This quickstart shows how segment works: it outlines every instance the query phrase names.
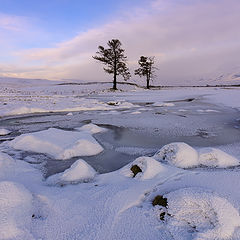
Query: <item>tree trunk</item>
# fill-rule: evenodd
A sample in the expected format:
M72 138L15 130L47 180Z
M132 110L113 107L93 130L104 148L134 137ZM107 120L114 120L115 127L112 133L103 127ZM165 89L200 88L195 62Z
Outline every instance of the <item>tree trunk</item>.
M150 77L148 73L147 76L147 89L150 89Z
M114 71L113 75L114 73L113 87L114 90L117 90L117 58L115 49L113 49L114 53Z
M116 68L114 68L114 74L113 87L114 90L117 90L117 79Z

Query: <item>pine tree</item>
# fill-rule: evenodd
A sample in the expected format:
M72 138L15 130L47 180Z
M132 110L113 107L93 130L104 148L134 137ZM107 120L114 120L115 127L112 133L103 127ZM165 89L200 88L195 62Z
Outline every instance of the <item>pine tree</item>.
M152 81L155 76L154 73L157 68L153 66L154 64L154 57L149 57L141 56L138 62L138 63L140 66L139 68L135 70L135 75L139 75L140 77L145 76L146 76L147 88L148 90L150 87L150 81Z
M103 63L103 64L107 66L103 68L107 73L112 74L113 74L113 89L116 90L117 88L117 76L120 75L125 79L123 80L128 80L131 76L128 68L126 62L127 58L124 54L125 50L121 48L121 42L117 39L111 39L113 40L107 42L107 44L109 48L104 48L103 46L99 46L98 48L98 52L96 52L97 55L92 57L95 59Z

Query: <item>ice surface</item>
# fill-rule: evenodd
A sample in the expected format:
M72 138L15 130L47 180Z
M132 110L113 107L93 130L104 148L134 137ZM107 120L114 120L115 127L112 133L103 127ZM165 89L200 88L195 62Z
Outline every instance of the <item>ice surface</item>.
M57 159L63 160L78 156L90 156L98 154L104 149L101 146L89 133L85 132L76 132L60 130L61 129L50 128L50 129L42 131L29 134L24 134L15 138L15 139L8 143L13 148L19 150L30 151L40 153L45 153L50 155Z
M52 185L58 185L75 184L81 182L86 182L92 180L96 174L96 171L88 164L84 161L84 160L80 159L78 160L72 164L70 168L65 170L63 173L59 173L51 176L46 180L47 184Z

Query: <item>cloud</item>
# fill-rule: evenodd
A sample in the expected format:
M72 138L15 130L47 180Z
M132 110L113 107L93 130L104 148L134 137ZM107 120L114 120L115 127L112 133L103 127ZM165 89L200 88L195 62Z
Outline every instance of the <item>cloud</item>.
M22 17L13 15L9 15L1 13L0 14L0 30L4 30L16 32L20 32L26 30L27 26L28 26L28 21L26 17Z
M179 84L196 82L202 78L213 78L219 74L227 72L239 65L240 43L240 33L238 25L240 21L240 2L236 0L156 0L148 4L148 8L144 7L139 7L134 10L124 12L121 17L112 22L81 33L68 41L58 43L52 48L30 49L16 52L16 56L29 65L28 71L24 68L21 74L22 77L26 76L31 77L31 76L45 78L62 78L100 81L105 80L111 80L111 76L106 75L102 70L102 66L96 63L92 58L96 51L98 45L106 45L107 41L113 38L118 38L122 42L129 60L130 66L132 70L136 67L136 63L140 55L152 56L156 56L156 63L159 70L157 74L156 84ZM41 70L36 70L37 65Z

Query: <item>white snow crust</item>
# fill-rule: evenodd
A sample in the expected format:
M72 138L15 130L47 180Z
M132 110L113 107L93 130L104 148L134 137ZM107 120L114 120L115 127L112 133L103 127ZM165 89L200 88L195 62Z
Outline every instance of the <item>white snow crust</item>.
M78 156L90 156L95 155L100 153L103 149L99 143L89 134L85 132L75 132L60 130L61 129L50 128L50 129L42 131L29 134L24 134L15 138L14 140L10 141L9 145L15 149L20 150L29 151L48 154L57 159L63 160Z

